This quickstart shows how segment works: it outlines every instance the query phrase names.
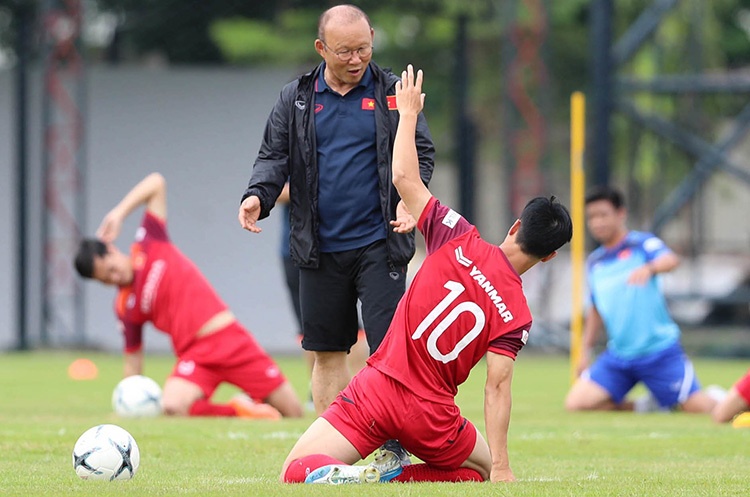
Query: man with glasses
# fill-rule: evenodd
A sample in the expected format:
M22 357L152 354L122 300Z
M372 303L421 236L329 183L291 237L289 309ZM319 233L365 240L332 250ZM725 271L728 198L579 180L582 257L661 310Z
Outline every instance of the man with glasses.
M323 60L318 67L285 86L270 115L247 189L243 195L238 217L242 228L258 234L257 221L268 216L288 178L290 185L290 253L300 270L300 293L303 327L302 347L315 355L311 386L316 413L322 413L351 379L345 357L357 340L358 324L357 301L361 302L362 319L371 354L382 341L405 288L407 265L415 251L413 228L416 224L391 182L391 162L395 133L399 118L395 101L396 76L371 62L374 31L366 14L353 5L339 5L324 12L319 19L315 48ZM424 116L420 112L415 134L421 179L427 185L432 175L434 148Z

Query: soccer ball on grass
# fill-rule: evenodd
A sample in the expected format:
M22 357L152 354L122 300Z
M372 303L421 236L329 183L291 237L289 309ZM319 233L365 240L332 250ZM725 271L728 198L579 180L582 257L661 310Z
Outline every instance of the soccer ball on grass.
M109 424L103 424L91 428L82 434L75 444L72 455L74 469L79 477L83 479L114 481L112 480L127 480L132 478L139 466L140 456L138 447L134 439L129 432L118 426Z
M112 405L115 412L122 417L151 417L158 416L162 411L161 400L162 392L160 386L152 379L148 377L140 375L133 375L125 378L118 383L113 392L112 399Z

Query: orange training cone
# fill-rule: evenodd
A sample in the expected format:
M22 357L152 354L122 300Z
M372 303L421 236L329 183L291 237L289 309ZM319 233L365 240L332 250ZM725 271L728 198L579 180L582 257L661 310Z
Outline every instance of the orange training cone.
M85 358L80 358L73 361L68 368L68 374L71 379L78 380L94 380L98 375L98 369L94 362Z

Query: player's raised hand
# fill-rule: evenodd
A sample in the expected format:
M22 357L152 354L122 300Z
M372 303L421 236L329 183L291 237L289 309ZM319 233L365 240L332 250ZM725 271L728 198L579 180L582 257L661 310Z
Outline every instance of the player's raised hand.
M263 230L256 224L259 218L261 210L261 206L259 197L252 195L245 199L240 206L238 216L239 222L242 228L254 233L259 233Z
M96 232L97 238L106 243L110 243L116 240L120 233L124 217L117 209L113 209L105 215Z
M409 63L406 70L402 72L402 80L396 83L396 95L397 107L400 115L415 115L422 111L424 105L425 95L422 91L423 74L422 70L418 70L415 76L413 66Z

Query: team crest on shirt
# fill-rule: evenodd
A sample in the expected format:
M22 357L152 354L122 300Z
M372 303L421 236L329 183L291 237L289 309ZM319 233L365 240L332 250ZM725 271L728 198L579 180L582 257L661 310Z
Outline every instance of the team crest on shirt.
M146 255L142 252L138 251L132 255L132 259L133 269L136 271L140 271L145 265L146 259Z
M628 259L631 255L631 250L629 249L625 249L621 251L617 254L618 259L623 260Z
M443 219L442 223L450 228L454 228L461 216L456 212L454 210L450 209Z

